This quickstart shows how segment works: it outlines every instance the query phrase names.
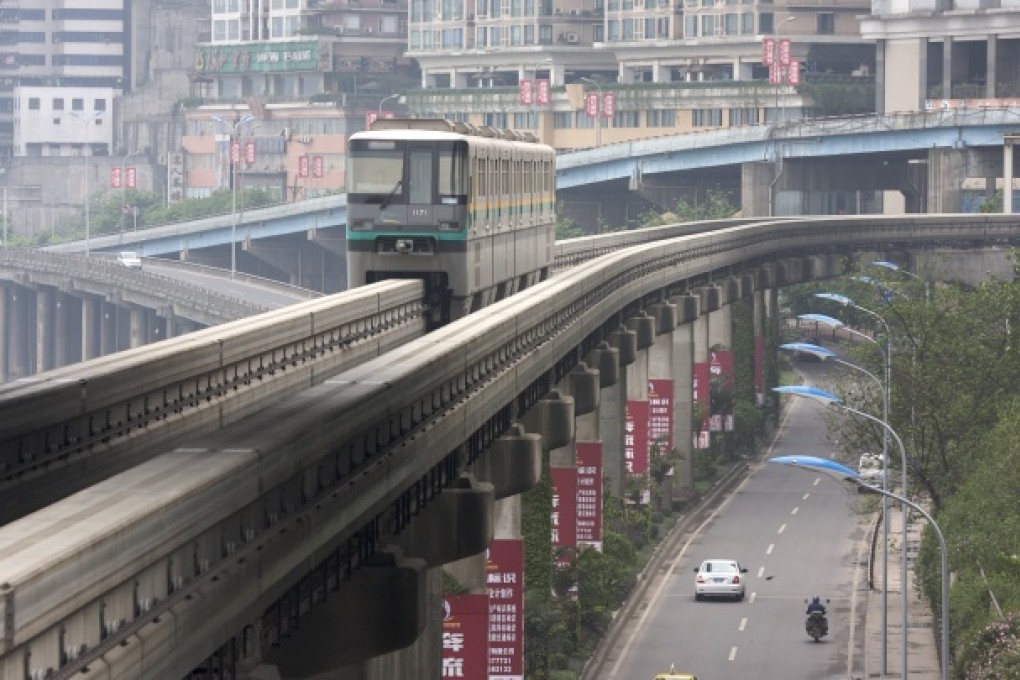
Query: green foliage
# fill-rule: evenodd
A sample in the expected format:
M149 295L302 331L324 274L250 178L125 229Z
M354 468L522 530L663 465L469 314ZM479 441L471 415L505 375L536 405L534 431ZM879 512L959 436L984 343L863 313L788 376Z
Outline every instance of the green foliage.
M872 81L845 83L818 83L809 81L797 87L799 93L811 99L813 103L813 113L819 117L853 115L865 113L875 113L875 85Z
M533 488L525 493L522 498L522 535L525 547L525 568L528 590L533 591L540 597L545 593L545 597L549 597L553 590L552 575L554 567L551 539L552 486L549 474L548 457L546 454L543 469L545 471L540 482Z
M972 640L966 655L960 659L965 669L967 680L1010 680L1020 677L1020 613L1012 612L1003 618L988 625Z
M556 240L561 240L580 237L589 235L571 219L557 214L555 233Z

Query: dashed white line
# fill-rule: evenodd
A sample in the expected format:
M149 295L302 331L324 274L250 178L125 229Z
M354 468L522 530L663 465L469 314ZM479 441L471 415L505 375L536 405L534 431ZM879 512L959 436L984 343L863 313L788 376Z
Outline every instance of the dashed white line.
M799 506L792 509L794 510L791 511L791 515L795 515L797 514L799 510Z
M810 493L805 493L802 498L803 500L807 500L810 496Z
M774 544L769 544L768 549L767 547L766 553L767 555L771 555L774 549Z
M746 627L748 619L745 617L741 619L738 629L738 631L744 631Z
M816 478L813 483L814 486L817 486L821 481L821 479L820 478Z
M754 603L756 599L756 592L752 592L749 598L749 603Z
M757 574L758 578L762 578L764 574L764 566L761 566Z
M787 526L785 523L783 524L782 524L778 530L777 534L782 534L785 530Z
M734 661L735 658L737 653L737 647L735 646L731 648L728 659L730 661Z

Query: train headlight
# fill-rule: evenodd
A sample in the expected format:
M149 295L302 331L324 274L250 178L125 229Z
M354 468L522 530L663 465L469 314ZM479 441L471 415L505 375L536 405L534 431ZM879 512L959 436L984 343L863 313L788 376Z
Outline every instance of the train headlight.
M374 229L374 220L370 218L357 218L359 219L352 220L350 224L350 228L355 231L369 231Z
M460 226L459 222L455 221L441 221L439 224L439 231L460 231Z

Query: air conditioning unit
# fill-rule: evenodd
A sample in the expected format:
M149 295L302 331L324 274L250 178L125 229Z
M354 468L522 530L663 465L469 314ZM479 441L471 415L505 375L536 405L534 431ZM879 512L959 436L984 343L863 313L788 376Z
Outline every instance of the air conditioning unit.
M577 43L579 39L579 34L576 32L568 32L564 34L565 42L572 43Z

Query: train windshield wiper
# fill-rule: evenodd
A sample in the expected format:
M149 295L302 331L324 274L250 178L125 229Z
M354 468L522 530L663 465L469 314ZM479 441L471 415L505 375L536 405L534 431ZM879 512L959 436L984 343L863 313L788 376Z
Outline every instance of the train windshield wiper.
M402 186L402 180L397 179L396 183L392 189L389 193L381 202L378 209L383 210L388 206Z

